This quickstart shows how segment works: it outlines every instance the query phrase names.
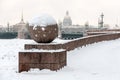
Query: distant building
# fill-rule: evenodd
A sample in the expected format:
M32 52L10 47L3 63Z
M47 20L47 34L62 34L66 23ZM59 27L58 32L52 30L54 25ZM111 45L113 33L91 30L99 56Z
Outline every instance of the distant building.
M70 12L66 11L66 14L63 20L63 22L59 22L59 26L60 32L59 33L61 38L64 39L73 39L77 38L82 37L85 30L85 27L80 25L72 25L72 20L70 16L69 17L69 13Z
M4 30L3 26L1 24L0 26L0 32L3 32Z
M66 11L66 14L63 20L63 26L71 26L72 25L72 21L70 15L69 17L69 13L70 12Z
M61 35L63 39L73 39L81 37L83 37L83 32L84 34L85 28L81 25L73 25L69 26L63 26L61 30Z
M22 13L21 20L18 24L13 25L13 30L14 32L18 32L18 38L23 39L29 38L29 35L27 27L27 23L25 23L23 18L23 14Z
M0 29L0 39L10 39L15 38L26 39L30 38L30 36L27 28L28 24L24 22L23 15L22 13L21 19L22 20L18 23L14 25L10 26L9 22L8 21L7 26L2 26L1 24Z
M13 29L9 24L9 23L8 21L7 26L0 26L0 39L12 39L17 37L17 32L12 32L12 28Z
M88 24L90 23L86 22L85 25L74 25L72 24L72 20L70 16L69 17L69 13L70 12L66 11L66 14L63 20L63 22L59 21L59 25L58 23L59 27L59 36L64 39L73 39L82 37L87 35L87 31L91 31L102 30L107 29L107 28L103 26L104 21L103 23L103 16L105 15L101 14L101 19L99 23L98 24L100 25L97 26L93 26ZM99 28L97 27L99 26Z

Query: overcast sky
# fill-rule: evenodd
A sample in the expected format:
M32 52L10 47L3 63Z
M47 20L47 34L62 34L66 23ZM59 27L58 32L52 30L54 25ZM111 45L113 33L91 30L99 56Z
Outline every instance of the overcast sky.
M104 20L105 24L110 24L108 25L114 26L116 24L120 25L120 1L118 0L0 0L0 25L5 25L8 21L11 24L19 23L20 21L22 11L23 9L24 19L26 21L28 21L33 17L42 13L47 13L53 16L57 21L60 20L62 21L65 15L66 10L68 10L73 22L73 24L79 24L83 25L87 20L91 25L97 25L99 16L103 12L105 16L104 15Z

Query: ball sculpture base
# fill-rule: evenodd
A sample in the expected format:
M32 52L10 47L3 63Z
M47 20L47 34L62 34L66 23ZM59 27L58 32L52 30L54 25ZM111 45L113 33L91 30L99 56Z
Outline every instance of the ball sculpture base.
M49 52L45 50L44 52L40 51L42 52L32 52L30 49L28 53L28 51L26 52L19 52L19 72L26 71L28 71L32 68L33 69L37 68L41 70L46 69L50 69L51 71L55 71L59 70L65 66L66 66L66 62L67 60L66 59L67 55L66 51L62 50L61 51L57 50L54 52L55 51L51 50L53 52L50 52L50 49Z
M49 69L53 71L56 71L60 69L65 66L66 66L66 60L67 62L66 57L67 55L66 50L58 50L54 49L48 50L50 49L41 50L41 48L32 46L33 44L31 44L32 48L33 49L25 49L23 52L19 52L19 72L26 71L30 70L30 68L37 68L41 70L44 69ZM48 43L52 42L58 35L58 26L56 22L51 16L47 15L45 15L35 18L29 22L28 27L29 32L32 39L38 43L34 45L36 46L40 43ZM50 44L55 45L57 44L53 44L52 43ZM43 44L45 45L47 44Z

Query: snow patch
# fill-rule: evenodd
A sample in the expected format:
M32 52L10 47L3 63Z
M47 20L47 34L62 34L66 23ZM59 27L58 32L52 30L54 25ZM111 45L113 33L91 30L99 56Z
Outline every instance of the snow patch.
M36 35L35 33L35 37L38 37L37 33Z
M43 33L43 37L46 37L45 33L44 35Z
M41 14L40 16L34 17L30 22L29 20L29 25L32 26L34 26L34 28L38 26L41 27L45 27L49 25L52 25L57 24L56 20L51 16L47 14Z
M61 52L66 50L64 49L53 50L49 50L37 49L32 49L28 50L24 50L20 52L52 52L50 53L55 52Z
M37 30L37 26L35 25L34 24L33 30Z
M41 31L45 31L45 28L44 27L40 28L43 30Z

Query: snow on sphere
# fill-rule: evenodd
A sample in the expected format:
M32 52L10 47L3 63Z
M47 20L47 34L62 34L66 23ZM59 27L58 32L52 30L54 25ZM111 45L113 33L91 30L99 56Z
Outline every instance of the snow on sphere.
M52 25L57 24L56 20L51 16L48 14L42 14L39 16L35 17L31 20L29 21L29 25L32 26L36 27L37 26L46 27L48 25Z
M45 14L43 14L39 16L34 18L30 21L29 20L29 25L28 29L30 33L31 38L35 40L36 42L41 43L49 43L53 41L58 35L58 26L55 20L52 16Z

